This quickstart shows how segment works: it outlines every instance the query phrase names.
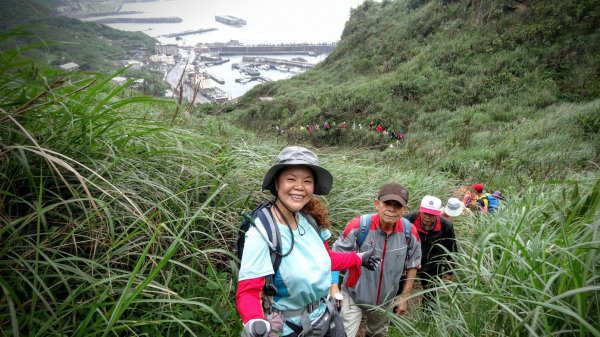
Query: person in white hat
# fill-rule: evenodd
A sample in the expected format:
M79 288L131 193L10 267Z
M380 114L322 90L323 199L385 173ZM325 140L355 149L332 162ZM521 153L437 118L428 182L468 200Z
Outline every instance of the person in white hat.
M452 222L447 218L441 215L442 209L442 204L440 199L434 196L427 195L422 198L419 210L407 213L404 217L412 223L416 227L421 243L422 254L421 255L421 267L417 275L424 289L430 289L435 286L431 283L432 278L439 277L450 282L453 276L451 265L452 261L450 253L456 252L456 246L455 235ZM435 291L433 290L424 295L423 302L425 305L436 296Z
M464 205L462 201L455 197L451 197L453 198L449 198L441 214L441 215L450 219L456 218L460 216L465 215L468 209L464 207Z

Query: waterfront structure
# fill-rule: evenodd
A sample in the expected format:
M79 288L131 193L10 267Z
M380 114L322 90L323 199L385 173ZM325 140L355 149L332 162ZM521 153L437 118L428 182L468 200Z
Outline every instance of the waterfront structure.
M79 68L79 66L77 63L71 62L70 62L63 64L59 65L59 68L66 71L70 71L75 70Z
M218 22L234 26L238 26L246 25L246 21L243 19L235 17L230 15L226 15L222 16L223 15L218 15L214 17L217 22Z
M329 53L336 47L337 43L321 43L311 44L307 43L287 44L266 44L252 45L216 43L210 43L197 46L197 50L202 50L202 52L217 53L220 55L256 55L293 54L308 55L310 56Z
M174 44L161 44L157 43L156 45L155 43L155 53L159 54L172 55L178 55L179 53L179 49L178 45Z

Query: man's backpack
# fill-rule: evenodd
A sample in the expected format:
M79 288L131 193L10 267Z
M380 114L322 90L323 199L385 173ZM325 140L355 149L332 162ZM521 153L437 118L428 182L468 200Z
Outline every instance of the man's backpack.
M360 249L365 240L370 228L371 218L373 214L364 214L366 215L361 215L360 222L359 232L357 234L356 244L358 249ZM404 233L407 244L409 243L412 235L411 229L411 225L409 221L401 217L403 226Z
M498 209L499 205L500 205L500 201L495 197L491 194L487 193L486 196L488 200L488 211L492 211Z
M241 262L245 241L245 234L251 227L255 227L268 245L274 274L268 277L265 287L272 286L271 290L275 290L272 281L273 276L276 274L281 263L282 258L288 255L294 247L292 246L288 252L284 254L282 253L281 236L276 222L271 213L271 208L274 204L270 201L264 201L251 212L245 211L242 212L243 219L239 227L235 251L239 260L238 267ZM300 211L302 215L306 218L313 228L320 234L320 228L315 219L304 212ZM263 231L260 230L255 223L256 218L260 219L267 237L265 237Z

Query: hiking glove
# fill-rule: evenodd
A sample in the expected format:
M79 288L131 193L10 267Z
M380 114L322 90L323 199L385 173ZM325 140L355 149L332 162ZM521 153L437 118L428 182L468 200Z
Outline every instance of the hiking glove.
M251 319L245 324L242 332L241 337L267 337L270 331L270 323L263 319Z
M372 271L375 270L380 263L381 262L381 258L373 256L373 255L375 251L375 246L373 245L370 250L367 251L362 253L358 253L358 254L361 258L362 264L362 266Z

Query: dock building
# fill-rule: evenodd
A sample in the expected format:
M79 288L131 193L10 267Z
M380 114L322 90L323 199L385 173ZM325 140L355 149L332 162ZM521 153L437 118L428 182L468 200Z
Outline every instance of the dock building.
M246 21L243 19L239 18L229 15L219 15L215 16L215 21L234 26L238 26L246 25Z

